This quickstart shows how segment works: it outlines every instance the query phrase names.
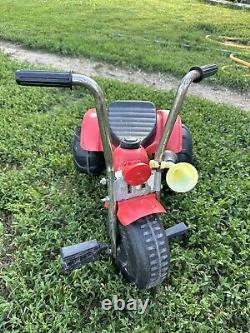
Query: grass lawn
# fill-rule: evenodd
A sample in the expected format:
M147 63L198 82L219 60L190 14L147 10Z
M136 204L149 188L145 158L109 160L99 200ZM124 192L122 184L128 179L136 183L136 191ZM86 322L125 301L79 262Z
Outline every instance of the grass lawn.
M246 90L250 88L249 71L241 66L237 66L228 58L231 52L246 61L250 61L249 45L250 27L250 11L240 10L210 5L204 1L192 0L187 1L179 0L172 1L152 0L127 0L126 3L122 0L109 1L105 0L53 0L49 1L39 0L0 0L0 38L20 42L30 47L37 48L44 48L65 54L81 55L123 65L127 64L136 66L151 71L165 71L178 76L183 75L192 65L201 65L209 63L216 63L221 67L229 65L233 66L220 71L216 77L210 79L210 83L219 84L238 89ZM208 34L212 35L212 39L220 40L220 36L237 37L242 44L248 45L248 49L235 48L211 42L204 37Z
M64 275L60 266L59 251L61 246L94 238L104 241L108 241L105 225L106 212L102 207L100 199L106 195L105 189L99 185L99 178L76 174L71 158L71 140L74 129L79 123L85 109L93 105L93 99L86 97L82 104L83 90L70 91L38 88L20 87L14 83L14 70L26 67L11 61L0 55L0 208L0 332L26 333L112 332L157 333L176 332L233 333L248 332L249 303L247 299L247 259L249 255L249 205L249 183L247 176L250 170L247 149L249 142L249 115L244 112L195 98L188 98L183 111L183 118L193 132L195 148L195 163L200 175L199 184L191 193L175 195L163 190L163 199L169 211L162 219L165 227L184 221L190 226L188 241L182 244L171 242L172 259L168 280L154 291L140 291L128 284L116 274L115 269L110 260L93 263L69 276ZM109 101L117 99L138 99L151 100L160 108L169 108L174 94L155 91L143 87L106 80L99 80ZM101 309L101 301L114 295L126 299L133 298L150 299L148 309L143 316L137 313L105 311Z

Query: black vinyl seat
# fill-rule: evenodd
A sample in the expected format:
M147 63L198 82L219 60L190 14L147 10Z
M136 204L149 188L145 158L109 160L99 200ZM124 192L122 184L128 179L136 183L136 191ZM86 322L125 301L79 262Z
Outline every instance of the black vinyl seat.
M156 128L156 109L154 104L150 102L146 101L115 101L110 104L108 109L109 123L111 134L112 140L115 144L119 144L125 148L131 149L139 147L141 145L146 146L150 143L153 138L155 134Z

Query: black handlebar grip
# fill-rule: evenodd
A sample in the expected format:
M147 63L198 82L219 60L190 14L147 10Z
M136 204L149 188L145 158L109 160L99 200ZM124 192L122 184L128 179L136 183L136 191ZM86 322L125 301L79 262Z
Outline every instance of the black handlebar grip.
M209 65L199 66L195 66L190 69L190 71L195 70L197 70L199 73L200 75L196 80L192 81L196 83L202 81L203 79L213 75L218 71L218 66L215 64L211 64Z
M30 86L36 86L57 87L65 87L72 88L72 73L70 72L54 72L39 70L20 70L16 71L16 80L17 84L21 85Z

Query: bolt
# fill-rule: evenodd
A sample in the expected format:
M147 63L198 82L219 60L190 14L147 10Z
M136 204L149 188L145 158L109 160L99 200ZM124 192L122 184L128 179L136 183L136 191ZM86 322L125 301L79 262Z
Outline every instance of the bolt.
M103 185L107 185L107 179L106 178L102 178L100 181L100 184Z

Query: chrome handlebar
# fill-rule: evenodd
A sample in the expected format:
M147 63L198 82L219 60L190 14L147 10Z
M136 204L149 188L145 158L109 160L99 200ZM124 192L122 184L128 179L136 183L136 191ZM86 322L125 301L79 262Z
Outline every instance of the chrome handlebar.
M107 224L109 233L111 240L112 251L113 257L116 257L117 222L116 215L116 202L115 202L113 185L115 179L113 167L112 148L110 133L109 129L108 116L107 110L105 104L105 100L103 92L99 85L92 79L86 76L79 74L72 74L72 85L81 85L85 87L94 95L96 103L96 111L100 130L103 148L105 161L106 165L106 169L108 181L108 196L109 200L108 205L108 220Z
M189 72L183 77L183 78L179 86L176 94L175 99L170 112L169 112L168 116L163 132L162 136L155 155L154 160L155 160L160 163L162 161L162 157L166 146L169 140L171 134L178 115L179 115L182 105L186 95L188 89L191 83L198 79L200 74L197 70L193 70Z
M19 85L34 86L59 87L65 87L70 88L77 85L83 86L89 90L94 95L96 104L96 111L100 130L106 165L108 184L108 195L109 199L108 206L108 221L107 225L109 230L109 234L111 239L112 251L113 257L116 257L116 232L117 228L116 209L116 203L114 197L113 182L114 184L114 175L112 153L112 147L110 134L109 130L108 115L105 105L105 100L103 92L99 85L92 79L86 76L79 74L74 74L70 72L63 73L57 72L24 70L16 71L16 81Z

